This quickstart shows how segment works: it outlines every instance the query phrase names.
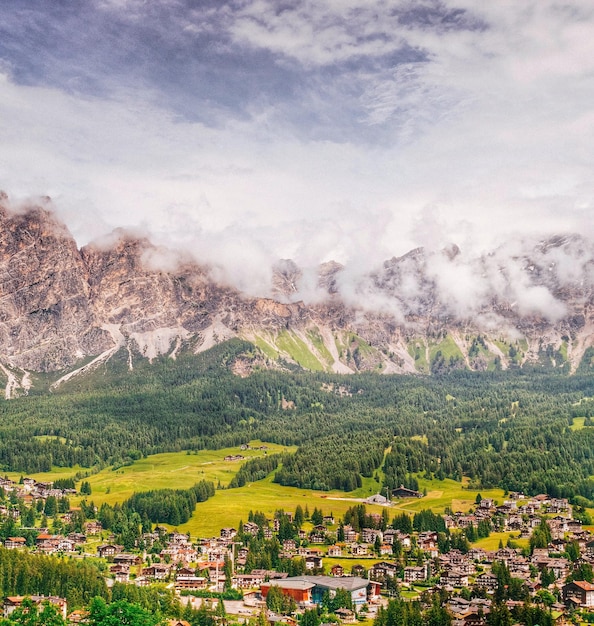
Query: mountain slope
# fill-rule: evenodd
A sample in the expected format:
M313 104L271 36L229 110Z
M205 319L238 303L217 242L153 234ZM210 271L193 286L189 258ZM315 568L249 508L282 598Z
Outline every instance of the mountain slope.
M257 365L295 364L308 369L345 373L370 370L387 373L438 372L459 368L484 369L515 367L535 362L574 371L594 341L592 270L593 246L580 236L555 237L522 250L499 250L476 258L466 259L456 245L434 253L418 248L346 283L347 270L337 263L327 263L318 268L316 298L302 299L303 272L290 260L279 261L274 267L269 297L249 297L212 279L209 268L119 230L108 239L79 248L65 226L56 219L48 200L15 212L4 195L0 197L0 377L6 380L6 397L25 392L32 382L27 372L85 372L103 362L122 346L128 349L130 368L138 357L154 358L163 353L174 357L181 348L201 351L232 337L248 339L260 349ZM237 371L249 372L249 363Z

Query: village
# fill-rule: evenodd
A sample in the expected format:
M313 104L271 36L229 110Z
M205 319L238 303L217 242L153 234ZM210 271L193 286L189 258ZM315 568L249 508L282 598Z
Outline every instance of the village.
M126 550L97 519L86 520L80 531L63 534L46 527L32 528L22 524L21 515L27 506L42 508L51 497L59 503L77 490L58 488L26 478L18 483L0 478L5 497L0 509L4 527L15 531L4 539L4 549L99 560L109 586L119 583L138 586L165 585L185 602L197 607L207 597L226 603L227 613L245 621L271 606L270 597L280 594L288 600L286 616L269 610L269 622L294 623L294 613L320 605L326 599L340 595L343 605L334 607L333 615L344 624L372 618L391 596L423 600L437 593L458 626L478 626L485 624L494 596L503 599L509 608L528 602L542 604L555 614L557 625L569 624L574 613L594 610L594 585L591 580L594 563L594 536L574 514L572 505L566 499L510 493L501 505L488 498L478 498L472 511L430 515L421 528L402 529L396 518L390 523L390 502L379 494L368 499L368 503L385 505L382 514L366 513L364 504L357 505L366 525L341 521L316 509L313 513L279 511L271 520L259 513L237 528L223 527L218 537L196 538L159 525L142 534L133 549ZM509 541L494 551L472 546L477 527L511 533ZM65 529L78 511L71 509L55 513L53 522ZM5 617L22 603L23 597L6 597L4 604ZM421 498L422 494L402 487L391 495L397 498ZM65 617L68 613L65 599L51 598ZM81 615L72 614L70 623L76 623ZM521 548L511 538L524 541ZM507 593L501 597L503 584Z

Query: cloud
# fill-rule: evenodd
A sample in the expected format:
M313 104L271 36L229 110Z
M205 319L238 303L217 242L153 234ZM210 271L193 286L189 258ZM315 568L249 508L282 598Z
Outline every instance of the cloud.
M319 297L312 274L318 263L334 259L346 266L340 281L345 294L402 313L406 308L398 301L385 302L364 279L386 260L420 245L438 251L455 241L463 252L453 261L430 257L427 270L454 314L477 313L490 289L506 295L522 310L563 314L545 292L533 289L508 242L529 235L532 241L572 231L592 235L594 174L591 167L594 124L593 44L594 10L588 2L576 0L562 4L547 0L492 3L446 0L442 2L324 0L320 2L257 0L217 2L102 0L75 6L36 2L32 11L16 0L8 0L0 31L0 119L5 120L0 145L0 184L13 198L49 194L81 244L118 226L141 226L160 244L190 252L225 280L251 293L270 293L270 269L278 259L291 258L307 270L302 283L309 298ZM590 265L559 250L548 253L563 284L579 280ZM424 286L410 275L399 285L418 307ZM485 251L503 250L486 262Z

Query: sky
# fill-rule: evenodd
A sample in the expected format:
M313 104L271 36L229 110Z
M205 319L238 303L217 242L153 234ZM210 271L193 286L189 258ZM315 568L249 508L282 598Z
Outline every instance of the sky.
M0 186L14 202L47 194L81 246L117 227L132 227L171 247L190 251L199 260L212 263L235 285L254 293L267 288L273 261L289 257L305 268L333 259L361 273L420 245L435 251L455 242L469 259L514 240L543 238L555 233L591 234L594 191L594 4L591 0L496 0L302 0L3 0L0 12Z

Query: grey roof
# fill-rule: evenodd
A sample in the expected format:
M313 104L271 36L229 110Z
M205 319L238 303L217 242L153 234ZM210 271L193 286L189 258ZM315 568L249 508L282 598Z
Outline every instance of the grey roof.
M365 587L369 584L369 580L358 577L349 577L313 576L307 576L290 577L278 582L279 586L288 587L287 583L295 583L295 585L301 584L306 586L300 587L296 586L291 588L296 588L307 589L316 586L332 589L343 589L351 591ZM275 580L273 584L277 584Z

